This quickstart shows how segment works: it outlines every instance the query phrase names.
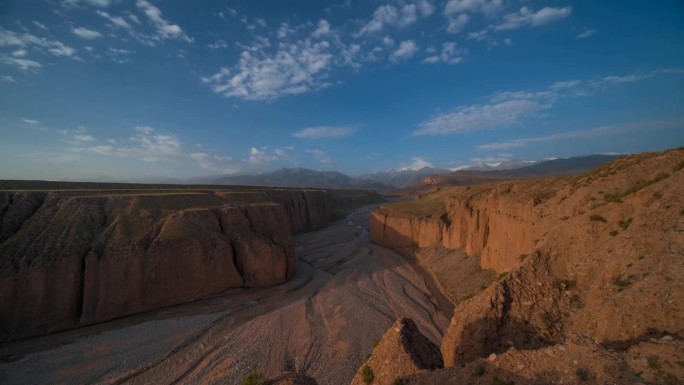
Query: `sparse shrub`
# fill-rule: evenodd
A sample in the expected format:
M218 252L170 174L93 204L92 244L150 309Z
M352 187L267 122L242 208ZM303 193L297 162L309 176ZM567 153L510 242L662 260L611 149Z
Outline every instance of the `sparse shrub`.
M643 260L645 257L642 255L641 255L636 258L639 260Z
M633 263L628 263L627 266L627 268L631 268L633 265Z
M266 382L265 377L263 373L257 371L253 371L243 378L242 385L265 385Z
M487 287L486 285L481 285L480 287L480 291L484 291Z
M473 372L473 374L477 376L481 376L485 374L486 371L485 366L481 365L477 365L479 366L476 366Z
M592 221L598 221L602 222L607 223L607 221L603 216L596 214L594 214L589 217L589 219Z
M519 258L520 262L522 262L526 259L528 255L526 254L521 254Z
M394 382L393 381L393 385L408 385L408 381L406 379L402 378L396 378Z
M610 202L623 203L623 202L619 194L606 194L604 195L604 199L606 202Z
M560 220L565 221L566 221L571 217L567 216L564 216L560 218Z
M372 346L374 350L379 344L380 342L380 339L375 339L372 342Z
M659 191L656 191L653 195L653 196L655 199L659 199L662 198L663 194Z
M619 226L623 229L628 229L631 224L633 220L631 217L624 220L622 220L618 222Z
M361 376L362 374L362 380L365 384L369 384L373 383L374 379L374 374L372 370L373 369L366 365L364 365L362 369Z
M674 167L673 166L672 172L676 172L682 170L684 167L684 161L683 161L679 163L679 164Z
M667 372L663 374L663 380L665 385L680 385L682 384L676 376L671 373Z
M499 379L501 378L495 377L492 380L491 385L515 385L515 382L513 381L507 381L509 382Z
M648 368L655 370L659 369L660 368L659 357L655 355L649 355L647 358L647 362Z
M572 307L576 309L580 309L584 307L585 305L581 298L578 294L573 294L570 299L570 303Z
M510 273L506 271L505 271L499 274L497 279L501 279L508 275Z
M581 215L585 214L585 211L581 210L577 212L579 213L577 214Z
M577 377L582 381L588 381L593 379L593 377L589 370L584 368L578 368L575 373L576 373Z
M621 288L625 288L631 286L632 282L628 280L624 280L620 277L616 277L613 281L614 285L615 285Z
M620 233L616 230L611 230L609 234L612 236L616 236Z

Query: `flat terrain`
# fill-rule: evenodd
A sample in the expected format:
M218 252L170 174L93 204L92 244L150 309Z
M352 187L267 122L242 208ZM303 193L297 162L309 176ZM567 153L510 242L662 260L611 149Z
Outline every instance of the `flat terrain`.
M420 330L438 344L452 317L440 309L424 278L411 264L394 252L368 242L367 226L369 212L376 206L366 206L322 230L297 236L297 263L295 276L284 285L263 289L233 290L222 296L48 336L0 345L0 379L3 384L31 384L84 383L107 384L168 384L177 383L200 384L239 384L246 374L255 370L271 375L288 367L315 377L321 385L348 383L363 360L372 351L372 345L398 317L405 316L415 320Z

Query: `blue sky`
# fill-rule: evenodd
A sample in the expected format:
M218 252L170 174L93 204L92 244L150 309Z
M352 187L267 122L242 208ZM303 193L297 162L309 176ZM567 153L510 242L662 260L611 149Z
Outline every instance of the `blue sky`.
M512 158L527 160L598 153L654 151L684 145L684 4L680 1L443 0L319 1L24 0L0 1L0 178L45 179L142 178L148 176L185 178L195 176L271 170L283 167L302 167L355 174L390 168L432 166L450 169L482 160L493 163Z

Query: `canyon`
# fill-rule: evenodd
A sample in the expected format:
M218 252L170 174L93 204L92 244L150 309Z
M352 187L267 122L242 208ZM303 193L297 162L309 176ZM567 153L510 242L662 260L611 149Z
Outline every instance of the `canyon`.
M44 184L29 191L21 182L4 182L0 207L1 223L3 342L0 346L0 378L7 384L58 383L133 384L240 384L249 377L259 384L602 384L678 384L684 377L684 313L680 305L684 272L684 148L625 156L583 174L560 177L454 186L436 185L411 199L380 203L381 197L370 190L289 189L204 186L133 188Z

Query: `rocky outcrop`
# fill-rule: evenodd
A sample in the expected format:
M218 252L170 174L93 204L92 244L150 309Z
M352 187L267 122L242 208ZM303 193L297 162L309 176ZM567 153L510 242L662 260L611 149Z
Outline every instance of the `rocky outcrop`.
M396 321L392 327L385 333L366 362L359 370L352 381L352 385L362 385L370 383L378 385L393 385L405 377L426 370L432 370L443 367L443 361L438 347L419 332L413 320L407 318L403 318Z
M505 356L516 357L515 366L494 372L501 380L530 383L546 383L553 381L603 383L626 383L622 373L629 371L635 376L642 376L643 364L636 365L624 352L638 350L646 341L659 341L664 338L679 344L684 333L684 313L677 299L684 291L684 284L678 277L684 276L684 236L684 195L684 148L660 153L641 154L624 157L582 176L507 183L485 186L443 189L416 201L382 207L372 217L371 240L393 248L439 246L464 249L469 255L481 257L481 265L503 272L495 283L456 308L449 328L440 345L448 377L424 374L410 378L409 383L490 383L473 379L462 369L474 370L489 357ZM582 343L578 351L594 351L615 364L602 374L598 367L576 367L576 376L565 376L571 368L565 363L549 362L532 370L527 359L541 351L553 355L567 348L567 340L573 336L586 337L596 345ZM661 384L681 377L673 367L651 366ZM655 362L663 353L652 353L650 360Z
M168 191L72 190L62 191L0 192L0 340L9 340L53 332L208 297L232 288L270 286L285 282L294 273L295 255L292 234L326 226L335 216L335 201L330 192L322 190L266 190L249 191ZM380 196L368 191L354 191L361 205Z

